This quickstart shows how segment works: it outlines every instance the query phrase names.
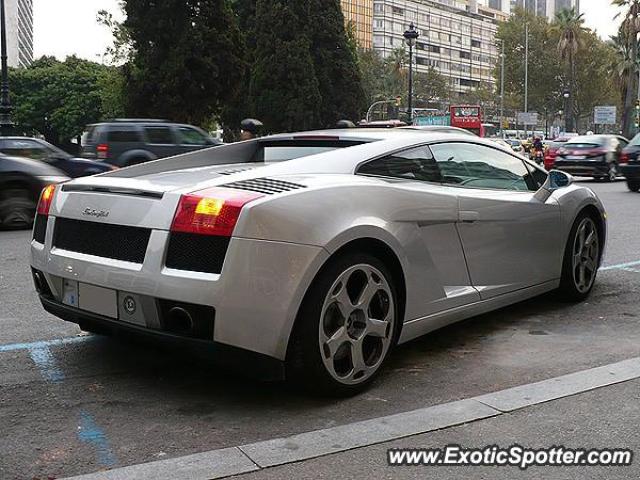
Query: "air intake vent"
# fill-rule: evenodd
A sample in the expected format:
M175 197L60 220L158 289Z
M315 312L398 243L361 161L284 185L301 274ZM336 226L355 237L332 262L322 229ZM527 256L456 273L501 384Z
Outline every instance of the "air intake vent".
M258 178L256 179L251 179L238 181L223 185L225 187L262 193L271 195L272 194L280 193L303 188L307 188L303 185L267 178Z
M220 175L224 175L225 176L234 174L255 169L257 167L246 167L242 168L228 169L227 170L216 172Z

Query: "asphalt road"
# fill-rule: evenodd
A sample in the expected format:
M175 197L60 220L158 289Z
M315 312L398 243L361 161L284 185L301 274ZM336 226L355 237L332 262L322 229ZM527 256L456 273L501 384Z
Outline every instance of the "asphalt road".
M346 400L311 398L278 384L262 383L235 376L185 352L114 339L90 336L57 346L32 342L78 336L80 330L43 312L31 284L27 258L29 232L0 232L0 453L0 479L40 479L68 476L290 435L457 400L634 357L640 356L639 304L640 266L600 271L597 285L589 301L575 306L557 302L551 294L455 325L398 348L378 382L365 394ZM588 182L600 196L608 209L610 234L605 266L640 261L640 195L628 192L624 183L604 184ZM391 476L395 473L381 470L377 476ZM369 476L350 471L351 477Z

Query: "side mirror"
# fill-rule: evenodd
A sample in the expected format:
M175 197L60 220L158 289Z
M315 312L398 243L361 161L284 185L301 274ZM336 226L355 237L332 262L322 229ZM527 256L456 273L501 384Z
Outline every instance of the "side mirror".
M567 173L557 170L551 170L548 175L546 182L542 186L535 194L535 198L544 203L550 197L552 193L559 189L565 188L569 186L573 183L573 177Z

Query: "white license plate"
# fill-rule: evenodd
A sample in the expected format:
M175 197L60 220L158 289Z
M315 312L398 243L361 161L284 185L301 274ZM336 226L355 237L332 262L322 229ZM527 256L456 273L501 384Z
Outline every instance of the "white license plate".
M586 159L586 156L578 155L575 155L571 156L567 156L566 158L569 160L582 160Z
M112 318L118 318L118 312L117 291L110 289L82 283L79 283L78 293L79 305L79 309L86 310L104 316Z

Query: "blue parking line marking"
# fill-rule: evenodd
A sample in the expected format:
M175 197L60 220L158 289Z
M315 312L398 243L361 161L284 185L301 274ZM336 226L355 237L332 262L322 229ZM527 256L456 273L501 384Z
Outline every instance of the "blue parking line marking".
M63 372L59 367L48 346L41 346L29 349L29 353L44 379L54 383L58 383L64 380L65 376Z
M81 442L90 444L94 449L96 453L98 463L103 467L114 467L117 463L116 458L111 449L109 442L105 433L96 423L93 417L85 411L80 411L80 423L77 434L78 438Z
M48 348L54 346L66 345L69 344L82 343L95 340L100 337L92 336L81 336L79 337L72 337L26 343L17 343L0 345L0 353L22 350L30 350L42 348Z
M632 261L634 262L630 262L614 265L603 267L598 270L603 271L605 271L617 269L621 269L625 270L632 267L640 266L640 261Z

